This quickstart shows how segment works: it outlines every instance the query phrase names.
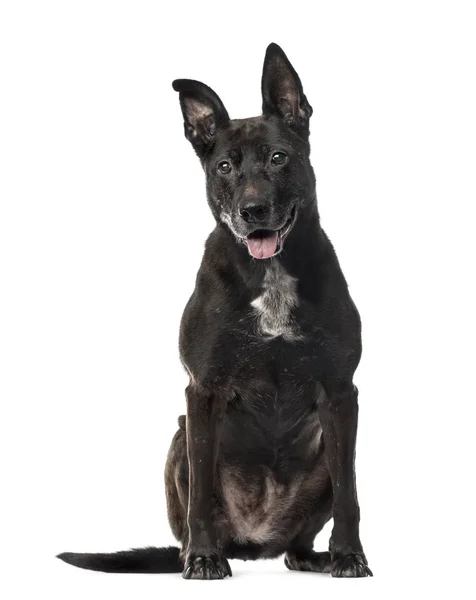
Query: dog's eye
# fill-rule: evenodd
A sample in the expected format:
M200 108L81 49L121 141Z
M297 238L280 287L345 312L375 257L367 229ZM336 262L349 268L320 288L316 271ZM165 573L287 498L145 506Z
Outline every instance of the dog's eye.
M229 162L225 161L221 161L218 165L218 169L220 173L224 174L228 174L231 170L231 166Z
M272 156L271 161L273 164L278 165L283 165L287 160L287 155L283 152L275 152Z

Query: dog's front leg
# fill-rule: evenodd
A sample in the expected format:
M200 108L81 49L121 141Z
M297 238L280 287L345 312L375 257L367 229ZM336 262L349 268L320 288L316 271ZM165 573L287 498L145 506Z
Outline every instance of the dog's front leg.
M184 579L222 579L228 575L232 575L230 566L218 547L214 516L216 466L221 422L225 408L223 400L212 391L196 384L191 384L186 389L187 407L187 446L189 466L189 494L188 515L189 541L183 574Z
M326 390L322 390L318 400L319 416L323 432L325 449L333 488L333 506L332 510L334 525L330 541L331 563L331 575L338 577L363 577L373 575L368 567L359 536L360 511L357 496L355 472L355 453L358 413L358 391L351 381L343 382L332 381L326 385Z

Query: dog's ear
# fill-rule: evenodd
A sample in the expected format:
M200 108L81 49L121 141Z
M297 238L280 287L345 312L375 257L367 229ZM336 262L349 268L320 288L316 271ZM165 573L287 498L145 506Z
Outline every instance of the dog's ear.
M191 143L199 157L202 159L212 145L216 131L227 126L229 122L229 116L221 100L213 90L201 82L185 79L178 79L173 82L173 89L179 93L180 103L184 119L185 136Z
M309 120L313 111L304 93L300 79L284 52L277 44L272 43L268 46L265 57L262 78L263 115L267 116L277 115L301 135L305 137L309 136Z

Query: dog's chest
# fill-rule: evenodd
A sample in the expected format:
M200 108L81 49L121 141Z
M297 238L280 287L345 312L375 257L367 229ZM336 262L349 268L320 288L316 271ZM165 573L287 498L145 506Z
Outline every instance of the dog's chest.
M298 280L292 277L280 263L273 261L266 269L262 282L260 294L250 302L257 320L257 332L266 338L274 338L280 336L285 340L291 342L296 341L302 338L298 325L293 316L293 310L299 305L299 299L297 289Z

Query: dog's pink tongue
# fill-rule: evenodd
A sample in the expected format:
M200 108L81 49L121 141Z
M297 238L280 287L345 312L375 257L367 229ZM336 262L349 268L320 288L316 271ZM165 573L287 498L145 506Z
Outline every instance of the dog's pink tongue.
M254 258L260 259L264 259L269 258L275 254L278 240L278 232L274 232L273 234L262 238L249 238L246 240L248 245L249 250L251 254Z

